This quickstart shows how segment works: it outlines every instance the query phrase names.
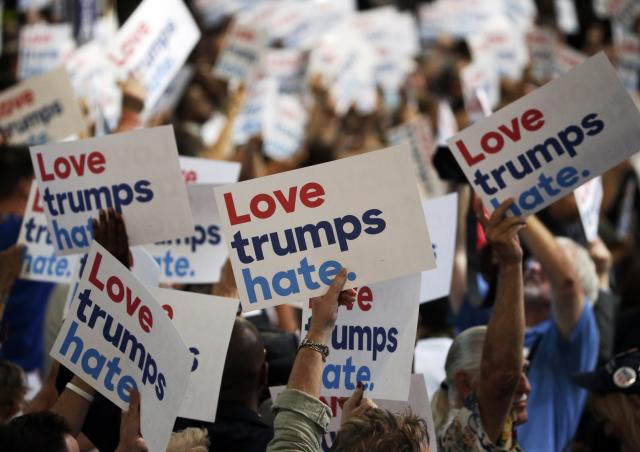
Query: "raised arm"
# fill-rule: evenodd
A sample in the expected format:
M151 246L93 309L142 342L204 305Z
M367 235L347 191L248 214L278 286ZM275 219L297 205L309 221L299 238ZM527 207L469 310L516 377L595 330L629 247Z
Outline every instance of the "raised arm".
M513 400L523 370L524 360L523 353L525 324L524 317L522 262L522 251L518 237L518 231L524 227L526 221L520 217L504 217L513 200L507 200L500 205L488 219L480 203L476 205L477 216L484 228L487 237L497 256L499 269L496 299L487 330L483 348L479 382L476 393L480 411L481 420L485 431L494 443L503 432L503 427L512 410Z
M538 218L532 216L527 219L527 227L522 233L522 239L529 250L539 262L550 283L552 291L552 310L556 324L563 337L568 338L579 320L583 310L583 293L573 265L562 247L552 234Z

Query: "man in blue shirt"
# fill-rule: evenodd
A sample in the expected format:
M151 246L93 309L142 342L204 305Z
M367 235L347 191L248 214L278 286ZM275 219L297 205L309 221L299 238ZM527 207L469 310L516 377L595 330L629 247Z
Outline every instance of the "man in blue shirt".
M525 340L530 365L528 377L532 388L528 404L529 420L518 428L518 440L526 452L549 452L566 450L577 429L588 393L573 383L571 377L574 373L592 371L595 367L598 354L599 336L594 314L590 303L597 295L597 277L594 265L585 249L567 239L556 239L538 219L532 216L528 220L521 237L535 258L525 271L525 310L528 329Z

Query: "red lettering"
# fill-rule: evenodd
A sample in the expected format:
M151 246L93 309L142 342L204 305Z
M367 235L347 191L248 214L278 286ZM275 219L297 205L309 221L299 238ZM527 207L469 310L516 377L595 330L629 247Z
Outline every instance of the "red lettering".
M51 173L47 173L44 164L41 153L37 153L36 156L38 167L41 177L42 181L49 181L54 180L54 175Z
M245 214L238 216L236 212L235 206L232 195L229 191L223 195L230 222L231 225L235 225L250 222L251 218L249 214Z
M116 303L120 303L124 298L124 287L120 279L115 276L111 276L107 281L107 293L109 297L112 301ZM114 287L116 287L118 291L114 291Z
M58 177L62 179L66 179L70 175L71 169L68 161L62 157L59 157L54 160L53 168L54 172Z
M87 155L83 153L78 156L72 155L67 157L63 156L57 157L53 163L53 173L47 173L41 154L36 155L37 162L41 175L43 181L49 181L57 178L62 179L66 179L73 173L80 177L85 176L85 168L88 168L91 173L96 174L104 173L106 161L104 155L96 150Z
M371 310L372 306L373 299L373 295L371 290L368 286L364 286L358 290L357 297L357 302L360 309L365 312Z
M472 166L486 158L483 154L477 154L472 156L466 145L461 139L455 142L456 147L458 148L468 165Z
M162 305L162 307L165 311L170 319L173 319L173 314L174 316L173 309L170 305L166 304L164 305Z
M141 302L140 298L136 296L132 301L132 295L131 290L128 286L126 289L126 310L129 315L132 316L136 311Z
M152 314L148 306L145 305L140 308L138 318L141 327L144 331L148 333L151 331L153 324L153 319Z
M276 206L274 200L268 195L262 193L253 197L250 203L250 210L254 216L261 219L265 219L270 217L275 211ZM267 205L266 210L259 210L259 204L264 201Z
M319 206L324 203L324 198L325 192L323 188L320 184L313 182L307 183L301 188L300 199L303 205L310 208L314 208Z
M291 213L291 212L295 211L296 198L297 192L297 187L295 186L289 188L289 193L288 198L285 198L281 190L278 190L274 192L276 198L282 206L287 213Z
M97 288L102 291L104 288L104 283L98 279L98 273L100 266L102 258L101 253L97 252L94 259L88 280Z
M504 145L504 140L501 134L495 131L490 131L483 135L481 139L481 146L484 151L488 153L497 153L501 151ZM495 140L495 145L491 146L490 141L491 139Z
M105 167L106 161L104 155L97 151L92 151L88 156L88 167L89 171L95 174L99 174L105 171Z
M39 189L36 189L36 191L33 204L32 209L35 212L44 212L44 210L41 204L40 200L40 196Z
M511 130L506 125L502 125L498 128L503 134L509 138L514 142L520 141L521 136L518 118L514 117L511 121Z
M529 131L536 131L543 127L545 123L543 114L540 110L536 109L528 109L522 116L522 124L525 129Z

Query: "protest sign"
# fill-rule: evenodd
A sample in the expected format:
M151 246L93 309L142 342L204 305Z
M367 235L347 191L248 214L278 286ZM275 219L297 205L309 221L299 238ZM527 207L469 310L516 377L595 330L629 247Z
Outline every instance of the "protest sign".
M248 94L247 99L237 118L234 129L233 143L237 145L244 144L252 137L261 134L263 128L267 118L273 115L274 104L277 98L278 89L277 80L270 78L266 78L259 80L250 87Z
M300 151L305 137L307 117L306 110L297 96L280 94L277 98L272 114L266 117L263 136L264 144L264 154L275 160L285 160L293 156L296 152Z
M638 75L640 70L640 39L632 33L624 32L619 36L614 36L618 72L627 90L631 93L637 93L639 85L639 79Z
M553 78L555 65L554 50L558 39L555 31L545 27L540 27L530 31L526 36L526 41L530 57L530 74L533 79L542 84Z
M20 80L35 76L40 75L61 65L66 57L73 51L76 45L73 36L73 30L71 24L58 24L36 23L37 24L25 25L20 28L18 47L19 49L17 73Z
M179 161L180 166L184 179L186 183L211 184L228 184L237 182L240 172L241 164L237 162L224 161L201 158L180 156Z
M601 204L603 196L603 187L601 177L595 177L586 183L575 189L574 193L581 220L587 241L591 242L597 239Z
M166 313L144 286L123 266L100 245L94 241L89 252L85 270L67 316L51 350L51 356L121 409L128 409L130 389L137 388L141 395L141 432L150 450L155 451L165 450L179 409L184 399L193 358Z
M491 114L491 111L500 103L500 78L498 73L485 59L480 62L476 62L469 65L462 70L460 74L463 91L463 97L470 121L473 123Z
M26 143L31 144L40 144L51 141L61 140L78 133L84 129L85 125L83 117L68 78L64 69L60 68L37 77L31 78L4 91L0 95L0 131L7 136L10 144Z
M583 63L587 58L585 55L578 51L573 49L565 44L557 43L554 48L554 76L557 77L565 74L575 67L576 67Z
M385 400L377 398L372 400L379 408L388 410L395 414L403 415L410 414L414 415L426 421L428 434L430 439L436 438L428 392L422 374L412 374L411 379L408 401ZM321 392L320 400L330 408L331 412L331 419L328 428L328 432L322 436L321 445L323 451L328 452L333 444L342 421L342 409L340 406L338 397L326 395ZM269 388L271 398L274 402L280 394L286 389L286 386L277 386ZM429 447L430 452L437 452L437 442L431 439ZM369 397L366 391L364 397Z
M43 210L37 184L33 182L31 188L17 243L26 247L21 269L20 278L30 280L63 283L69 283L72 278L73 272L78 260L78 256L57 256L49 234L46 217Z
M453 193L441 197L429 199L423 202L424 213L432 243L436 264L436 268L423 272L421 278L421 285L420 302L425 302L448 296L450 292L453 268L453 262L455 246L457 219L457 194Z
M216 200L220 209L223 236L229 248L235 278L244 310L252 310L323 294L342 266L349 270L347 287L354 287L408 275L434 267L434 259L421 207L410 151L407 144L332 162L216 188Z
M450 148L469 181L489 210L493 210L504 200L510 197L516 201L509 211L517 215L528 215L536 212L633 154L640 148L640 113L625 90L604 53L600 53L559 79L554 80L489 117L475 124L448 140Z
M306 67L307 53L296 49L270 49L265 55L261 71L263 77L274 78L277 82L279 92L283 93L292 94L301 91L303 84L303 80Z
M144 247L154 258L161 269L160 281L164 283L210 283L219 281L221 269L228 256L228 251L221 238L219 216L212 184L190 184L187 188L195 229L189 236L159 242Z
M410 276L365 286L357 287L356 302L339 309L338 318L329 342L330 353L323 368L321 394L341 396L351 396L358 382L362 382L367 393L372 397L394 400L406 401L408 397L411 368L416 332L415 327L418 318L420 285L420 274L415 274ZM302 328L304 333L309 331L312 312L308 303L303 307Z
M179 168L177 150L171 125L66 143L56 143L31 147L31 156L50 232L58 255L77 253L87 249L90 245L92 234L91 218L96 216L99 209L110 207L124 214L130 245L145 244L156 241L189 235L194 231L185 184Z
M120 79L124 80L130 75L136 76L146 90L145 109L152 108L180 69L200 37L199 29L183 1L179 0L144 0L122 26L108 48L107 56L118 72Z
M147 109L144 113L145 118L151 118L155 115L165 112L173 112L177 107L180 101L183 97L194 75L194 68L190 65L185 65L179 69L156 103L153 109Z
M213 70L213 74L218 77L229 80L236 80L244 83L248 85L252 83L258 72L268 44L266 33L262 30L238 24L235 24L226 36L224 46Z
M238 300L167 289L149 289L152 295L171 319L192 354L191 372L186 393L179 412L180 417L208 422L215 422L218 398L225 360L238 307Z

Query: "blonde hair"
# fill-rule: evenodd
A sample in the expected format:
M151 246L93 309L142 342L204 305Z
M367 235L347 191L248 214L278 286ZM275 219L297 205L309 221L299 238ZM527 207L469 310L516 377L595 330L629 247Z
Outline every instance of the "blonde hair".
M166 450L168 452L208 452L210 443L208 436L208 432L204 429L195 428L188 428L181 431L172 433L169 443Z
M435 428L438 435L440 435L449 422L452 414L452 408L455 406L458 394L455 385L455 376L458 372L463 371L470 375L473 382L479 377L482 354L487 327L483 326L466 329L456 337L448 352L445 363L446 378L441 387L434 393L431 404Z
M607 394L602 396L594 395L590 397L588 405L591 411L597 415L604 418L615 426L617 430L621 432L625 443L630 446L631 450L640 450L640 411L631 399L629 395L617 392Z

